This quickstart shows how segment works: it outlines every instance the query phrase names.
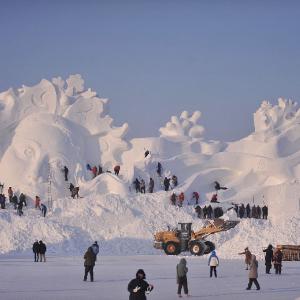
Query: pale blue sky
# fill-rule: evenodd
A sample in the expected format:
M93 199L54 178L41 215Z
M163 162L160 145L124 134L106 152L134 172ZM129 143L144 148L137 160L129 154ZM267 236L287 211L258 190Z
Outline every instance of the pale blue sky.
M171 116L185 109L190 111L199 110L203 113L202 122L206 128L208 138L227 140L237 139L248 134L253 128L252 114L264 98L274 102L281 96L300 101L300 1L228 1L187 1L132 1L42 0L0 0L0 91L6 90L11 86L34 85L42 78L63 77L79 72L85 79L87 87L92 87L101 96L111 99L111 115L118 125L126 121L130 124L130 136L153 136L158 134L158 130Z

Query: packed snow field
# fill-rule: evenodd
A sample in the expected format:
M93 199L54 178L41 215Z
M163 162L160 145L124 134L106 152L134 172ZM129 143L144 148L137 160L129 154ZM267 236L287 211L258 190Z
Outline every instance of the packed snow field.
M269 207L269 220L253 219L243 219L234 229L208 237L216 244L219 256L223 258L242 258L236 254L248 246L252 252L262 258L262 248L270 244L300 244L299 210L300 180L300 111L297 104L289 100L279 99L277 104L273 106L265 100L254 115L254 132L241 140L232 142L205 140L205 129L200 125L201 113L197 111L191 114L185 111L179 116L173 116L159 131L159 137L127 139L126 134L130 129L127 123L117 127L108 113L109 100L100 98L90 89L85 89L83 80L80 75L72 75L65 80L59 77L49 80L43 79L37 86L13 89L0 93L0 182L5 184L5 192L10 185L16 194L25 193L29 200L29 206L24 209L24 215L20 218L12 207L0 211L0 254L30 253L34 239L46 241L49 255L81 255L94 239L99 241L102 255L162 254L152 247L153 235L156 231L176 226L178 222L192 222L194 230L203 226L204 221L197 218L193 205L189 205L193 191L200 194L201 206L208 204L214 191L213 182L217 181L229 188L218 193L220 205L225 207L233 203L247 203ZM155 180L154 193L136 194L131 186L135 178L142 178L148 183L151 176ZM162 178L177 175L180 184L171 191L164 192L161 183L162 179L157 175L156 169L158 161L163 165ZM184 192L186 199L182 208L170 205L170 194ZM33 204L37 194L49 208L47 216L43 218ZM93 166L101 165L105 172L93 179L90 172L86 167L87 163ZM71 199L68 188L70 182L80 187L80 199ZM69 169L69 181L65 182L62 168L66 165ZM109 173L117 164L121 167L119 176ZM48 201L49 175L51 179L51 196L53 201ZM231 213L227 213L224 218L237 218ZM143 156L146 149L150 151L148 157Z
M147 299L155 300L173 300L177 298L176 272L175 267L179 260L177 257L159 256L111 256L99 257L94 270L95 282L83 282L83 257L49 257L47 263L34 263L32 258L22 258L0 259L1 271L1 277L0 298L7 300L50 300L54 299L61 300L88 299L115 300L128 299L129 294L127 290L127 286L130 280L135 277L136 270L143 267L146 274L146 280L155 287ZM245 266L241 260L221 260L218 269L218 278L209 278L209 269L206 259L195 257L187 257L188 275L188 286L191 299L225 300L240 299L250 300L254 299L293 300L300 296L300 288L299 284L300 268L299 263L287 262L283 264L283 274L279 276L274 274L267 275L263 274L264 268L263 263L259 263L259 275L258 280L262 288L258 292L253 286L251 291L245 290L248 282L248 271L245 270Z

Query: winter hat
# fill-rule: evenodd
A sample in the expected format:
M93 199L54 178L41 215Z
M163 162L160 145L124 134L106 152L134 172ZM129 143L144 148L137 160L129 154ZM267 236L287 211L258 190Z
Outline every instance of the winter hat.
M136 278L137 278L141 277L138 275L142 275L142 279L145 279L146 277L146 275L143 269L139 269L136 274Z
M214 256L216 255L216 251L214 249L211 254Z

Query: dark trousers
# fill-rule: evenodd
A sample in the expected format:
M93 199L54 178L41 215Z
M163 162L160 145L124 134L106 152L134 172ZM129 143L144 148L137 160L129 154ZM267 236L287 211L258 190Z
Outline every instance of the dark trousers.
M248 289L251 289L253 282L258 290L259 288L260 290L260 286L256 278L249 278Z
M272 266L271 264L266 264L266 273L269 274Z
M178 280L178 292L176 293L181 294L182 287L183 287L185 295L186 294L188 294L188 290L187 277L185 276L183 277L179 277Z
M282 265L280 264L274 264L275 272L275 274L281 274L281 269Z
M34 252L34 261L37 262L39 261L39 254L36 252Z
M216 266L210 266L210 277L212 277L213 273L214 270L214 274L216 278L217 276Z
M84 279L86 282L88 274L89 272L90 274L90 280L93 281L93 270L94 266L85 266L85 272Z
M65 181L68 181L68 173L63 174L65 175Z

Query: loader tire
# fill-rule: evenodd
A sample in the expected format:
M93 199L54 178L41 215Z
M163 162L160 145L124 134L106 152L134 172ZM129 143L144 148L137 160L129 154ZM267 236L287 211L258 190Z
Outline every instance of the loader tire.
M175 242L171 241L170 241L166 243L164 247L164 250L167 255L178 255L180 252L179 244Z
M192 241L190 244L189 248L192 255L195 255L200 256L204 254L207 247L206 247L204 242L202 241Z
M214 243L213 243L209 241L205 241L206 249L204 253L204 254L208 254L214 250L215 250L215 246Z

